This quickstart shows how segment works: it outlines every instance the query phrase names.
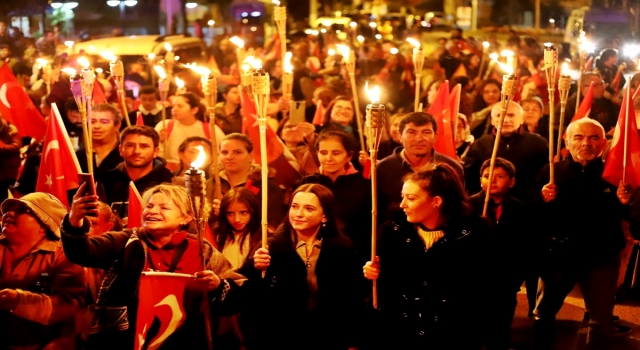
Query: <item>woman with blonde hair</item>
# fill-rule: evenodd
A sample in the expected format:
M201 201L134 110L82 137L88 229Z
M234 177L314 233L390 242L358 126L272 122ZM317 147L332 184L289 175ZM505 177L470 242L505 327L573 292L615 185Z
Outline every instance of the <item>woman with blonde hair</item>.
M203 317L200 311L201 300L204 296L210 300L210 313L219 313L233 298L228 297L245 279L232 271L230 263L206 241L204 247L205 267L203 271L198 238L192 232L194 214L190 206L188 194L184 188L170 184L160 184L145 191L142 197L143 210L142 215L143 226L119 232L108 232L99 236L88 236L89 226L86 216L97 215L97 197L85 194L86 184L82 184L73 198L70 212L64 219L62 226L64 251L72 262L87 267L100 268L108 270L96 303L96 311L88 340L88 347L94 349L132 348L134 344L139 293L137 289L142 273L148 271L189 274L194 279L186 284L184 301L185 322L164 340L163 348L174 348L189 342L194 348L205 348L207 343Z

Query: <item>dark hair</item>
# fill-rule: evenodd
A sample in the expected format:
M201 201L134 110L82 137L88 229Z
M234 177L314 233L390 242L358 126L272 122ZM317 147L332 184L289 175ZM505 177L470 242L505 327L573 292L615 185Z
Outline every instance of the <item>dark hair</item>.
M206 122L206 112L205 114L206 107L200 103L200 101L194 94L190 93L185 93L183 94L176 95L185 99L190 107L193 109L194 108L198 108L198 111L197 111L195 116L197 120L204 122Z
M123 117L119 109L108 103L104 103L102 104L98 104L92 107L91 111L92 113L97 112L109 112L111 113L113 117L114 125L120 125L122 121Z
M242 247L247 237L262 233L260 232L261 223L261 206L260 202L254 193L249 189L242 187L233 188L222 197L220 204L220 210L218 220L214 230L214 238L220 252L227 242L233 240L234 234L234 230L232 225L228 220L226 213L230 205L236 202L243 204L247 207L250 213L251 217L245 231L240 239L240 250L242 253Z
M335 97L331 103L329 105L326 110L323 122L323 125L330 125L331 121L331 117L332 111L335 105L338 101L346 101L350 103L354 109L354 116L352 122L352 124L356 122L355 117L356 119L355 109L356 107L354 106L352 98L348 96L342 95Z
M509 161L501 157L496 157L494 165L495 168L502 168L508 175L510 179L515 178L516 172L515 166ZM482 165L480 171L481 178L484 170L490 167L490 159L487 159Z
M232 140L236 140L240 141L245 144L248 153L249 153L253 152L254 148L254 146L252 140L247 135L239 133L232 133L227 135L219 142L221 146L222 142Z
M423 126L429 124L431 124L435 133L437 133L437 122L434 117L430 114L425 112L414 112L406 115L402 118L399 124L399 131L402 135L404 129L408 123L412 123L416 126Z
M152 139L155 148L159 147L159 135L157 131L153 128L149 126L141 125L133 125L126 128L121 132L120 137L120 144L122 145L127 136L132 135L139 135L148 137Z
M178 151L181 153L185 151L188 145L192 142L200 141L206 144L211 148L212 148L212 144L210 140L206 138L198 136L193 136L186 138L180 145L178 149Z
M498 86L498 89L501 90L501 83L496 80L492 78L484 80L478 85L477 90L476 96L474 100L473 107L473 112L477 112L489 106L487 104L483 98L482 93L485 87L492 84Z
M610 58L618 55L618 51L614 49L604 49L600 54L600 59L603 63L610 59Z
M353 136L342 131L332 130L328 130L319 134L315 147L319 150L320 143L327 140L332 139L338 140L343 146L347 152L347 154L352 158L356 149L356 141Z
M79 111L79 109L75 100L73 97L69 97L65 100L64 109L65 113L67 113L71 111Z
M427 170L409 174L403 178L404 182L414 182L418 185L431 196L438 196L442 198L441 214L446 220L460 216L467 216L471 214L472 208L468 202L468 198L461 181L456 171L449 165L445 163L438 163L433 165Z
M313 193L318 199L325 215L326 221L321 227L319 232L319 236L326 237L337 237L341 235L337 227L336 218L334 210L335 206L335 200L332 191L326 187L319 184L309 183L299 186L292 194L289 201L289 211L296 194L301 193ZM289 218L287 214L281 227L286 232L294 233ZM293 240L294 244L297 243L297 236L293 234Z
M153 94L156 98L157 100L159 97L159 93L156 87L149 85L145 85L140 88L138 95L142 95L143 94L148 95Z

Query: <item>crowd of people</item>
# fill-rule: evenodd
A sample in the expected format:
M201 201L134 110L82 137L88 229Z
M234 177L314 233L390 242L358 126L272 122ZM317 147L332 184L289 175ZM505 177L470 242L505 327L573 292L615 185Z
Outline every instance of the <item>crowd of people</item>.
M553 348L556 316L576 283L581 289L589 322L587 345L592 349L606 349L615 333L628 333L630 328L617 322L612 312L627 264L621 257L640 235L639 191L626 183L611 184L603 179L604 162L620 109L620 89L614 89L617 53L604 52L599 62L609 68L585 74L568 102L563 152L556 157L554 179L550 179L549 132L558 134L558 125L549 126L546 80L541 70L542 46L535 39L512 36L506 45L517 54L519 91L500 124L502 71L484 61L481 42L455 28L426 59L423 72L413 72L410 45L366 40L357 49L357 92L365 82L379 83L388 112L377 159L371 159L358 140L368 134L358 127L356 110L364 110L364 103L354 104L350 82L339 56L327 54L338 41L330 32L322 41L312 35L291 40L293 75L292 101L306 101L305 119L297 122L288 116L289 101L282 90L283 64L267 47L253 50L272 80L267 118L288 165L296 169L296 183L288 186L277 166L264 173L254 154L261 152L243 121L251 117L251 98L243 92L235 48L226 36L217 37L209 51L220 77L214 120L210 120L202 89L191 85L184 92L172 90L166 104L143 71L137 74L142 83L138 96L129 99L129 119L142 125L127 126L110 81L100 80L108 101L91 107L89 135L97 193L91 194L85 184L69 192L69 209L51 194L35 191L43 140L21 139L15 126L0 118L0 193L2 217L0 244L0 349L127 349L135 346L140 279L146 270L194 275L185 292L185 323L165 339L160 349L206 348L210 331L215 349L508 349L519 289L525 283L532 328L531 349ZM0 55L47 118L52 104L56 102L83 172L89 171L81 118L66 77L59 71L74 59L38 47L39 53L54 62L51 93L46 95L40 71L0 22ZM451 125L457 154L454 158L433 147L443 133L436 117L426 112L445 79L462 88L457 121ZM204 149L207 202L203 269L199 256L198 226L185 187L185 173ZM142 227L129 227L127 213L130 181L142 195ZM584 95L591 85L594 90L590 116L570 122L578 94ZM372 196L377 196L377 255L372 258ZM414 111L415 73L422 75L422 111ZM262 245L262 206L267 205L268 241ZM490 164L497 131L501 137L492 177ZM376 162L377 188L372 191L369 162ZM491 36L491 49L498 50L501 44ZM261 191L268 192L268 203L261 202ZM201 306L203 297L209 300L206 313ZM220 173L212 174L215 160ZM640 111L640 97L633 103Z

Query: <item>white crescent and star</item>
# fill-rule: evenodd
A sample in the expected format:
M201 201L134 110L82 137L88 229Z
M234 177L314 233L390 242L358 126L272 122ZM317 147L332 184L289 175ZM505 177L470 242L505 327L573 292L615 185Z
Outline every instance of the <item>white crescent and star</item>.
M152 350L159 348L166 339L170 335L179 327L179 325L183 318L183 314L179 306L177 298L174 294L169 294L161 301L154 307L165 305L169 306L172 312L171 317L169 324L165 329L162 334L155 337L149 345L147 349Z
M45 164L46 163L48 163L48 158L49 152L53 149L60 149L58 140L51 140L47 145L47 146L43 155ZM45 174L46 179L45 184L51 187L53 185L52 176L51 174L47 175ZM57 180L64 179L64 176L59 176L54 179Z
M0 100L7 108L11 108L11 106L7 99L7 89L8 91L7 82L0 87Z

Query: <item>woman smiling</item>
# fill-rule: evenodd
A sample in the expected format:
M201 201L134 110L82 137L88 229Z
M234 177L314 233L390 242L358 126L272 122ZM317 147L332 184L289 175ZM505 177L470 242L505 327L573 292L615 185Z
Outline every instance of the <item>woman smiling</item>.
M205 240L205 252L206 269L202 270L197 236L188 232L193 223L193 214L185 188L163 183L151 188L143 194L142 203L145 208L142 213L143 227L121 232L109 232L99 236L88 237L89 223L84 216L96 214L96 196L83 196L85 184L83 184L74 197L70 212L63 221L63 248L71 261L82 266L108 270L96 302L96 310L88 342L89 348L98 349L133 348L138 300L138 284L143 271L173 272L194 275L194 280L188 283L185 292L186 321L164 341L162 349L172 348L187 341L195 348L206 348L204 321L199 309L204 292L210 301L211 312L219 314L223 306L229 307L229 297L243 280L242 276L232 272L230 263Z

